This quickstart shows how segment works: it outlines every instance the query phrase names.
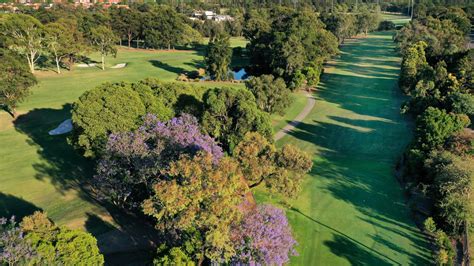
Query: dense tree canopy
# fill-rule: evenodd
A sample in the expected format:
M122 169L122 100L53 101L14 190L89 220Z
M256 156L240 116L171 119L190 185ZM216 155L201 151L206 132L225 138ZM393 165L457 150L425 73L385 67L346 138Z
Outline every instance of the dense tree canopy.
M35 212L33 215L25 217L21 224L21 229L26 235L26 239L31 242L38 255L36 259L36 263L41 264L56 264L71 265L75 264L96 265L102 265L104 261L103 255L100 254L97 245L97 241L91 234L77 230L71 230L63 227L59 227L49 220L45 214L40 212Z
M30 87L37 83L36 79L30 71L26 63L15 55L5 50L0 49L0 61L2 62L0 65L0 107L5 109L15 116L15 109L19 103L25 99L30 93Z
M247 187L239 170L237 163L228 157L222 159L216 165L211 154L200 152L195 157L184 156L177 161L171 163L170 168L162 173L168 178L158 181L153 187L154 194L142 204L145 213L154 217L157 221L157 227L162 229L183 231L194 229L200 231L204 243L201 252L208 258L215 261L228 261L235 253L232 241L230 237L230 225L239 219L241 214L237 207L242 201Z
M82 35L78 34L74 29L74 21L68 20L57 20L59 21L46 24L45 27L46 35L45 40L45 44L48 50L53 55L57 70L58 75L60 72L61 66L60 66L62 59L68 56L71 57L81 53L81 49L86 49L84 45L82 45Z
M256 187L263 184L273 192L283 194L284 196L296 198L301 190L301 183L305 174L312 168L312 161L310 156L295 147L290 145L286 145L278 151L275 146L259 134L255 132L249 132L236 147L233 152L233 155L241 165L242 170L250 188Z
M285 83L283 79L279 78L275 78L271 75L264 75L252 78L245 82L246 86L252 93L255 97L258 108L263 111L273 114L273 113L284 114L285 110L292 102L291 91L287 88Z
M254 131L259 133L266 138L270 140L272 137L272 129L269 115L263 111L259 110L256 104L255 99L251 92L245 89L221 88L216 88L208 91L204 96L204 112L202 118L202 125L204 130L218 141L226 151L232 151L237 144L242 140L246 133Z
M12 50L23 56L28 63L31 73L35 73L35 65L40 56L43 52L45 47L45 34L43 26L37 19L28 15L18 14L11 14L1 21L0 27L2 35L5 37L7 47Z
M108 135L112 133L126 132L137 128L142 117L148 112L154 113L161 118L168 119L172 112L161 103L159 99L154 97L152 93L148 93L144 90L135 91L131 84L123 83L117 83L113 84L107 83L84 93L73 106L72 117L74 128L74 132L72 139L75 146L83 151L85 156L89 157L93 157L100 154L105 148Z
M102 196L110 200L115 204L123 207L132 208L138 207L144 199L150 196L153 184L157 182L161 171L168 168L170 163L178 159L184 154L194 155L197 151L205 151L211 153L215 163L223 156L222 150L212 138L201 133L197 119L186 114L162 123L156 116L149 114L144 118L144 124L135 131L110 135L105 152L98 165L95 185L102 191Z
M207 47L206 55L205 59L207 71L211 78L211 79L219 81L225 80L229 80L229 66L231 62L232 54L232 50L230 46L229 36L227 36L219 32L216 36L212 36Z
M406 154L405 179L413 185L411 190L428 195L426 200L431 200L434 206L433 218L439 228L431 226L435 244L434 261L442 265L454 264L456 253L449 236L456 238L467 228L474 213L470 198L473 174L471 165L473 164L472 154L474 137L469 129L463 129L471 123L473 102L472 91L473 84L472 79L473 67L472 54L465 51L467 43L466 35L468 22L463 12L455 9L433 8L419 9L426 6L420 5L417 10L416 18L400 30L395 38L399 45L403 57L400 81L400 86L410 98L403 106L403 111L417 117L415 137Z
M321 18L322 22L326 25L326 29L333 33L337 38L340 43L344 43L344 40L353 36L357 34L358 28L357 30L356 16L348 12L347 6L343 5L338 5L335 11L330 13L329 12L325 12L321 14Z
M244 34L250 41L248 48L250 55L251 66L249 68L250 72L255 75L266 74L272 74L278 77L284 78L288 85L290 84L297 72L308 66L312 67L321 65L324 60L337 53L337 48L338 44L337 39L332 33L324 29L324 25L318 18L314 12L307 10L296 12L289 9L272 9L269 15L264 15L258 18L249 16L246 23L252 27Z
M292 236L289 224L283 210L277 208L270 205L259 205L256 209L244 215L242 221L233 228L232 235L233 240L236 246L237 255L232 259L238 263L269 265L283 265L289 261L289 256L296 254L295 248L296 242Z
M356 18L356 23L358 31L358 33L364 33L366 36L370 30L371 31L376 30L379 26L379 25L381 18L380 12L377 8L373 9L369 9L368 6L364 5L356 10L357 11Z
M194 115L199 118L203 110L202 101L203 94L206 89L195 86L190 86L184 83L170 82L163 82L153 78L147 78L147 79L140 81L133 86L140 87L146 87L150 89L156 97L160 99L166 107L173 111L173 114L168 117L178 116L182 113L188 113Z
M429 66L426 60L425 51L427 45L424 41L420 41L413 44L407 48L405 53L403 57L402 66L402 71L400 75L400 84L401 88L408 92L411 86L415 84L420 73L422 73Z
M111 24L112 28L116 34L122 40L127 40L128 47L131 47L133 40L138 37L141 31L141 22L140 13L137 9L131 8L132 9L126 8L111 8L110 10L111 20Z
M104 257L100 253L97 245L97 241L91 234L77 230L71 230L64 227L59 227L49 220L45 214L40 212L35 212L33 215L24 217L19 227L17 227L13 217L8 224L6 219L0 217L0 263L6 263L10 265L76 265L104 265Z
M427 44L426 51L428 57L435 57L451 55L466 49L466 40L462 31L459 30L451 20L441 20L430 17L425 18L427 19L419 20L413 20L396 34L395 38L403 54L410 45L419 41L423 41Z
M448 137L449 137L455 133L460 131L470 123L469 119L464 115L447 114L444 110L437 109L429 106L424 113L417 119L416 138L418 145L423 149L429 150L444 144Z
M439 194L437 205L440 211L440 215L446 221L451 232L458 234L460 233L466 221L472 221L474 214L470 197L472 193L472 186L474 174L474 160L471 158L466 158L462 159L458 158L454 158L450 163L438 166L435 181L437 193Z
M180 45L185 45L200 41L201 36L200 33L195 30L187 24L184 16L178 13L168 6L152 6L145 12L141 14L142 18L142 32L145 43L148 47L155 48L165 48L170 49L175 46Z

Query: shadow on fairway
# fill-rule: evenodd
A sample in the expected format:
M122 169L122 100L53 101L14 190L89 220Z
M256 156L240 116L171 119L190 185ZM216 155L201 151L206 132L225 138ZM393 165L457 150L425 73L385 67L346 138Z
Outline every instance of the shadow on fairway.
M157 230L151 224L148 217L138 214L125 213L111 206L106 207L114 220L114 222L119 224L118 228L103 220L95 214L88 213L88 218L86 222L86 230L96 237L99 249L105 257L106 265L152 265L153 258L155 254L161 238Z
M204 60L200 60L192 59L191 62L185 62L184 64L192 67L193 68L197 69L202 68L206 68L206 65Z
M54 186L63 194L69 189L74 188L80 188L83 183L92 176L93 167L92 162L87 160L74 150L72 146L67 143L67 134L52 136L47 133L55 128L62 122L67 119L71 118L71 104L66 104L60 109L42 108L38 109L34 109L27 113L19 116L14 123L15 129L21 133L25 134L29 137L28 144L37 147L37 151L42 160L33 164L33 166L36 171L36 178L40 180L46 179L50 179Z
M137 241L142 244L151 243L152 239L156 239L156 232L150 222L148 217L123 212L114 206L99 199L91 189L91 179L93 175L93 162L82 157L67 141L68 134L51 136L47 133L66 119L71 118L71 104L66 104L60 109L52 109L48 108L34 109L29 112L18 117L14 123L16 130L28 136L28 143L36 148L41 160L33 164L36 174L36 178L41 180L46 179L50 180L57 190L64 195L71 189L77 190L81 198L96 205L104 207L118 228L94 214L89 213L85 224L86 230L98 238L99 247L112 249L118 245L125 249L131 244ZM21 202L15 198L0 194L0 203L5 202L6 206L0 205L0 210L7 215L15 214L20 217L24 213L16 213L17 209L23 209L25 216L39 208ZM112 238L101 238L103 234L112 235ZM11 211L10 206L15 206Z
M16 222L20 222L23 217L33 214L36 211L41 211L41 209L29 202L15 196L6 194L0 192L0 217L9 218L14 215Z
M347 47L335 63L336 68L323 74L322 81L315 94L317 102L313 113L288 134L299 140L315 146L312 150L316 153L317 159L310 174L311 178L323 181L317 185L319 189L348 204L348 211L352 206L357 210L352 221L360 226L361 232L352 232L345 227L337 228L337 222L329 223L324 216L319 217L325 224L303 214L307 218L334 232L334 238L324 243L338 256L347 258L353 265L371 265L398 264L406 258L410 264L419 265L429 264L428 252L428 244L425 238L410 220L410 212L393 173L396 162L411 137L410 124L400 114L400 106L404 98L397 87L397 80L399 63L391 50L379 48L387 46L388 39L375 39ZM380 58L387 58L388 62L377 61ZM369 55L373 60L368 60Z
M354 265L365 265L369 264L374 265L394 265L392 264L401 265L397 261L360 242L344 233L330 226L320 222L307 215L303 213L297 208L291 208L291 210L296 212L300 214L310 220L328 229L333 233L335 240L325 242L326 245L330 247L331 251L335 254L339 256L346 257ZM385 259L381 259L381 257Z
M179 75L180 74L187 72L187 70L183 68L179 67L176 67L160 61L158 60L149 60L150 63L155 67L160 68L166 71L174 73Z
M337 198L353 205L363 214L359 219L373 226L377 231L388 232L401 236L411 241L421 250L427 251L428 243L420 232L405 222L410 219L407 207L401 194L396 190L386 188L391 182L387 182L386 178L395 178L389 175L391 167L395 164L396 155L401 153L399 148L384 146L383 136L382 132L392 127L400 127L397 123L390 121L351 119L333 116L328 116L334 121L343 125L312 121L315 124L301 123L289 134L296 138L312 143L320 147L319 156L326 159L316 161L310 174L312 177L330 179L331 183L323 188L332 194ZM427 258L418 255L396 243L391 242L389 236L382 237L378 235L370 235L371 240L401 254L406 254L414 264L428 264ZM304 216L332 230L345 237L351 238L342 232L323 224L300 212ZM331 247L335 254L337 245L333 243ZM363 245L352 238L351 241ZM347 242L341 246L348 247ZM393 181L393 185L399 185ZM343 249L339 253L344 254Z
M379 266L388 265L401 265L401 264L387 257L383 257L386 259L382 259L378 256L374 255L374 251L366 248L362 247L354 242L340 235L334 234L333 240L329 241L325 241L324 244L335 254L340 257L346 258L350 263L352 265L375 265Z

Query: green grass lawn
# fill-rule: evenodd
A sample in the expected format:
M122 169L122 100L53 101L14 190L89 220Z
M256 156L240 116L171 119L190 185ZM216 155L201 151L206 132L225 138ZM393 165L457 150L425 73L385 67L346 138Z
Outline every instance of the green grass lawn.
M315 94L316 104L309 116L288 136L279 141L279 145L289 143L298 146L314 156L314 164L312 172L308 175L298 199L288 202L292 207L286 211L299 244L297 248L299 256L292 258L292 265L418 265L428 264L427 242L413 223L401 189L394 176L394 165L411 138L411 124L400 115L399 108L404 99L397 86L400 60L394 51L390 32L369 34L369 38L354 40L343 46L341 56L331 63L322 78L322 83ZM259 192L257 199L261 202L269 201L277 203L281 200L263 192Z
M108 230L108 226L100 221L114 223L109 210L98 204L81 189L83 181L90 179L93 172L92 163L80 157L68 144L65 136L49 136L47 132L69 117L71 105L83 92L105 82L128 81L133 82L149 77L154 77L166 81L174 81L179 73L203 67L203 51L160 51L132 50L121 48L116 58L107 57L107 67L120 63L127 63L127 67L120 69L107 69L103 71L97 68L76 68L70 72L66 70L60 76L52 71L43 71L38 73L39 84L32 89L32 94L18 109L18 119L13 123L8 114L0 111L0 217L13 215L24 216L38 209L45 210L54 221L60 224L78 228L83 228L96 233ZM297 95L295 104L290 107L288 114L283 117L275 116L276 121L290 120L297 115L301 97ZM214 87L221 86L244 87L244 84L207 82L189 83L197 86ZM235 37L232 41L232 46L246 45L242 39ZM98 60L97 55L92 55L92 59Z
M404 15L394 14L387 14L383 13L382 16L382 20L386 20L391 21L396 25L403 25L409 22L410 21L410 17Z
M293 94L293 101L291 105L286 111L286 112L283 116L281 115L276 114L272 115L272 121L273 129L275 133L279 131L280 130L297 116L304 108L307 102L307 98L305 94L302 92L297 92Z

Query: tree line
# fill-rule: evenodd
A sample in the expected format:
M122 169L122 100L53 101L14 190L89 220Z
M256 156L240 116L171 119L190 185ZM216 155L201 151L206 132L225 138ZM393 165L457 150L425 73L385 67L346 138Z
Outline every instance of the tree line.
M332 56L338 54L338 46L346 39L362 33L366 35L371 31L378 29L381 21L380 11L377 6L361 5L357 8L350 9L345 5L336 5L336 11L319 15L311 9L298 10L290 8L281 7L254 9L244 13L241 19L242 28L242 35L249 41L245 53L249 58L250 63L246 67L247 72L252 76L271 75L276 79L280 78L284 80L287 87L292 90L312 88L316 87L323 69L323 64ZM228 68L232 54L228 38L230 34L223 28L217 28L212 33L207 51L206 62L208 73L216 80L228 80Z
M287 87L293 89L314 87L318 84L323 62L336 53L338 44L356 34L375 30L378 26L380 14L376 6L360 5L357 10L340 4L333 13L323 14L320 18L312 9L298 10L280 7L246 11L240 10L232 11L235 18L232 22L220 23L208 21L203 22L193 22L169 6L152 4L135 4L128 8L116 8L104 9L97 7L88 9L76 8L69 5L56 5L50 9L41 8L37 10L22 9L20 14L0 14L0 45L1 53L8 62L5 66L18 66L17 59L25 61L31 73L35 72L39 64L42 66L53 65L59 75L64 67L70 71L78 61L89 61L87 55L93 52L99 52L101 59L101 67L105 70L105 57L111 55L116 56L118 43L138 47L171 49L177 46L195 45L201 42L203 36L211 36L206 59L207 70L212 78L219 80L229 79L228 68L232 54L229 45L228 36L245 36L249 41L246 54L250 57L251 65L246 68L250 74L257 76L264 74L283 79ZM21 85L13 87L6 81L1 105L13 114L16 106L20 102L28 95L28 87L35 83L34 76L23 73Z
M416 118L415 137L405 153L404 179L409 190L429 199L430 205L423 207L421 202L414 202L414 206L419 210L429 208L424 213L431 216L425 222L425 229L431 235L435 247L434 262L439 265L451 265L455 263L456 253L451 239L460 241L465 231L471 229L471 222L474 216L471 196L474 174L474 136L471 122L474 115L474 56L473 51L467 49L468 37L471 26L468 15L460 8L434 7L417 14L415 18L394 36L403 57L399 83L402 90L409 98L402 108L403 112Z
M40 58L52 59L55 63L58 74L63 65L71 69L74 63L92 51L99 52L103 57L110 54L114 55L117 51L115 46L125 40L129 47L136 41L140 40L145 43L141 47L170 49L179 45L184 46L201 41L201 35L189 25L187 18L167 6L148 4L135 5L130 8L112 8L108 9L94 8L88 9L76 8L66 5L57 5L50 9L26 10L19 14L4 14L0 16L0 27L2 31L2 37L0 43L0 47L11 49L25 57L32 73L34 73L36 64ZM102 68L105 62L102 58Z

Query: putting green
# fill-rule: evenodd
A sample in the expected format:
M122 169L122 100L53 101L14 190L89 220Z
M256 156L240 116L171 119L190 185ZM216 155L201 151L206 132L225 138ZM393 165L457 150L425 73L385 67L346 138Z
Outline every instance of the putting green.
M398 112L403 99L397 86L400 60L395 51L391 33L373 33L368 38L351 41L342 47L342 55L331 63L322 78L322 82L315 95L317 101L313 110L297 128L277 144L281 145L288 143L296 145L314 156L314 164L312 172L306 178L303 191L297 200L289 202L292 206L287 213L299 245L297 249L300 256L292 257L292 265L390 265L427 264L429 254L426 241L412 221L400 187L394 176L394 165L411 138L411 125ZM273 198L261 191L257 198L259 202L266 201L279 202L279 198Z

